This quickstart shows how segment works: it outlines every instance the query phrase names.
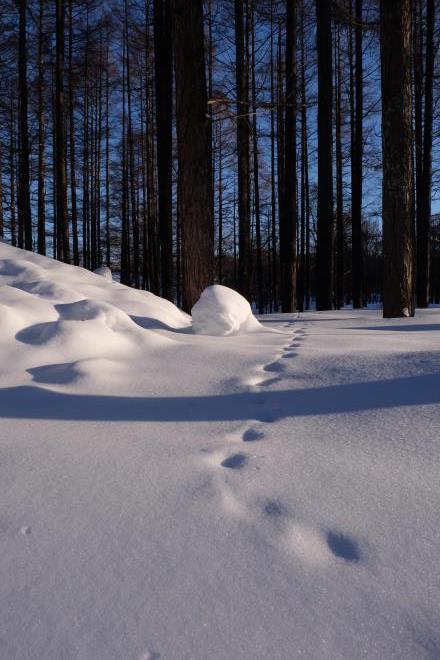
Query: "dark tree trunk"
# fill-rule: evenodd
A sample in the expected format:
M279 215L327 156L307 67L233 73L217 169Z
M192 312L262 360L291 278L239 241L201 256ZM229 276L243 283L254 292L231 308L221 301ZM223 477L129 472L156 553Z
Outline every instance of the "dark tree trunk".
M414 131L413 154L414 172L413 176L414 182L412 213L413 233L419 235L419 229L422 225L423 153L423 4L423 0L413 0L413 75ZM417 239L416 250L416 290L418 299L418 287L420 280L418 273L419 271L420 243Z
M66 144L65 127L64 82L64 0L56 0L56 60L55 83L55 108L56 160L55 164L56 172L56 201L57 223L57 255L60 260L70 264L69 230L67 212L67 200L65 144Z
M133 242L133 283L135 288L139 288L140 284L139 275L139 230L136 200L135 172L134 159L134 144L132 114L131 70L130 63L130 41L128 27L128 2L125 0L124 4L125 10L126 56L127 78L127 84L128 138L127 142L128 150L129 182L130 193L131 213L132 234Z
M270 11L270 77L271 99L270 122L271 146L271 259L272 257L271 265L272 287L271 285L272 302L274 311L278 311L278 298L277 291L278 279L277 256L277 243L276 220L277 215L276 200L275 158L275 97L274 74L274 41L273 0L271 0Z
M306 207L305 182L305 156L306 124L305 117L306 113L305 96L305 54L304 31L304 3L302 1L300 15L300 46L301 58L300 63L301 123L301 167L300 182L301 180L300 193L300 257L298 271L298 282L297 301L298 311L304 312L305 266L305 211Z
M223 161L222 140L222 128L221 121L218 121L218 128L217 140L218 148L218 283L222 285L223 277L223 166L222 159Z
M0 144L0 240L4 239L4 223L3 202L3 165L2 161L3 155L1 141Z
M352 160L351 165L353 173L352 180L352 271L353 293L353 307L357 309L362 308L363 304L363 262L362 239L362 188L363 170L362 166L363 156L363 73L362 50L362 22L363 18L362 7L362 0L355 0L355 108L354 143L352 151Z
M302 174L302 190L301 194L304 199L304 217L303 221L304 243L304 262L303 266L304 280L304 304L306 309L310 309L310 208L309 175L308 140L307 117L307 98L306 77L305 75L307 63L304 39L304 5L303 3L301 17L301 152Z
M296 303L296 203L297 183L296 160L296 17L294 0L286 0L286 98L285 121L285 176L284 189L285 197L284 212L280 226L280 291L281 307L283 312L294 312Z
M9 155L10 186L10 219L11 241L12 246L17 246L16 205L15 182L15 122L14 103L11 96L10 105L10 132Z
M148 265L150 276L150 283L151 291L157 295L160 295L158 242L157 231L157 192L155 172L155 140L153 76L153 52L150 25L150 2L147 0L145 12L146 14L146 37L145 51L146 73L146 120L147 124L146 145L146 175L147 197L147 217L149 242Z
M411 0L393 0L393 2L382 2L380 6L382 115L383 191L383 246L384 268L383 312L384 318L414 316L413 263L413 236L411 224L412 184L412 168L411 145L412 141L411 108Z
M262 251L261 221L260 198L259 175L258 133L257 108L256 82L255 67L255 27L254 23L255 17L255 6L252 2L251 25L251 78L253 113L252 132L253 144L253 167L254 189L254 202L255 222L256 244L257 303L259 313L262 314L264 310L263 291L263 274Z
M417 305L423 308L428 306L429 302L430 276L431 246L431 197L432 175L432 140L433 118L433 86L434 64L434 34L435 12L435 0L427 0L426 35L425 97L423 132L423 152L420 203L420 211L418 215L417 236Z
M321 0L316 4L317 18L318 87L318 198L317 221L316 274L316 309L321 310L327 310L332 308L333 236L333 188L332 165L332 42L331 19L331 0Z
M162 295L169 300L173 300L173 264L172 241L172 52L170 0L154 0L154 28L155 62L156 112L157 142L158 195L159 201L159 226L161 265Z
M210 143L211 135L207 103L204 51L203 22L203 7L202 0L194 0L190 3L185 0L173 0L174 55L176 88L176 116L178 147L178 165L181 219L182 289L182 305L184 310L189 312L206 286L212 282L213 270L213 223L211 215L212 204Z
M73 256L73 261L74 265L79 265L78 223L77 200L76 188L77 184L76 177L76 157L75 134L74 107L74 92L73 69L73 1L69 0L68 11L69 9L69 69L68 74L69 96L69 139L70 173L71 216L72 230Z
M336 269L336 308L338 309L342 307L344 303L344 239L343 214L343 171L342 148L341 126L342 122L341 113L341 89L342 85L341 78L340 28L339 24L336 28L335 51L335 76L336 84L335 107L335 140L336 162L336 250L337 254Z
M105 221L106 233L106 263L107 267L111 268L110 236L110 127L109 104L109 95L110 91L109 76L109 49L107 45L106 58L106 80L105 103L106 112L105 141L105 201L106 217Z
M281 260L282 241L281 234L281 227L285 226L285 164L284 113L283 111L285 102L283 83L282 37L282 29L280 21L278 27L277 62L277 185L278 207L278 221L280 240L280 262ZM281 300L281 269L280 267L279 296Z
M238 275L238 287L243 296L250 299L251 270L250 237L250 206L249 183L249 139L250 135L248 91L248 77L247 64L245 55L244 0L235 0L235 44L236 66L237 126L238 189L238 220L239 224L238 233L239 252Z
M83 91L83 152L82 175L83 182L82 201L82 264L84 268L88 268L90 263L89 244L88 236L89 234L89 157L88 140L89 108L88 97L89 93L88 84L88 65L89 43L89 35L88 8L87 10L85 42L85 53Z
M27 36L26 31L27 15L27 0L19 0L19 33L18 56L19 90L19 166L18 189L18 222L20 230L24 236L24 247L28 250L32 250L32 224L30 198L29 138L28 127L28 94L27 71Z
M128 163L127 158L126 119L126 75L125 71L126 51L125 28L123 34L122 78L122 160L121 164L122 172L121 190L122 220L121 247L121 281L123 284L130 285L131 281L130 260L129 217Z
M37 249L40 254L46 255L46 236L45 225L46 221L45 212L45 127L44 104L44 95L43 91L44 85L44 69L43 52L44 36L43 32L44 16L44 0L40 0L39 5L39 12L38 27L39 31L38 44L38 211L37 234Z

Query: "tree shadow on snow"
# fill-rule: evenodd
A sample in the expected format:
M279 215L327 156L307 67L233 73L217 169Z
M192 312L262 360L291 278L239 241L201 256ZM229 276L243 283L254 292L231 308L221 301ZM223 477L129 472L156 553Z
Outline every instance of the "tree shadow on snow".
M0 389L0 418L93 421L190 422L240 421L252 419L266 421L269 410L273 420L299 416L330 415L388 409L404 406L420 406L440 403L440 373L325 387L278 391L261 391L258 396L264 399L263 407L254 393L247 392L213 396L130 397L90 395L63 393L32 386L19 386Z
M353 330L366 330L394 332L420 332L435 331L440 332L440 324L416 324L407 323L403 324L396 325L378 326L365 326L361 327L351 328Z

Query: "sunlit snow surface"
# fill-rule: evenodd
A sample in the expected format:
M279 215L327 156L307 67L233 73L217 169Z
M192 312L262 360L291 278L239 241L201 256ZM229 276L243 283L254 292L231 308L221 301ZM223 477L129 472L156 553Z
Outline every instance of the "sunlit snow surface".
M167 302L147 293L131 290L100 276L0 244L0 622L0 658L7 660L172 660L413 659L440 658L440 405L440 310L419 311L414 319L383 321L379 311L313 313L262 317L263 328L225 338L192 334L191 319Z

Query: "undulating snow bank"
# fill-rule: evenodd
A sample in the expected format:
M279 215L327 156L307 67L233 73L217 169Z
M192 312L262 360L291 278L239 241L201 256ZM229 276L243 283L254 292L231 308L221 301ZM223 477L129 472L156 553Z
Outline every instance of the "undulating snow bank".
M252 313L250 305L246 299L234 290L222 285L213 285L206 288L202 293L200 298L191 310L193 329L196 334L221 336L235 335L241 332L250 332L262 328Z

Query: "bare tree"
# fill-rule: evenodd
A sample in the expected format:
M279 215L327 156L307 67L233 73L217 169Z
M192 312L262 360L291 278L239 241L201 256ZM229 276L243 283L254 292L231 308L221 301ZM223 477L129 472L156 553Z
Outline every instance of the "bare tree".
M176 91L176 109L178 152L178 165L181 231L182 271L182 301L183 309L189 312L206 286L212 282L213 272L213 223L211 213L212 207L211 176L211 133L207 102L207 98L204 53L203 18L203 7L202 0L194 0L189 3L185 0L173 0L173 36Z
M413 265L413 235L411 223L412 183L411 67L411 0L394 0L380 3L381 83L382 99L383 190L382 196L384 276L383 295L383 314L385 318L408 316L414 316Z

